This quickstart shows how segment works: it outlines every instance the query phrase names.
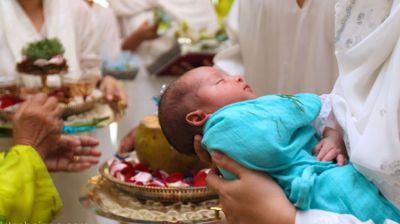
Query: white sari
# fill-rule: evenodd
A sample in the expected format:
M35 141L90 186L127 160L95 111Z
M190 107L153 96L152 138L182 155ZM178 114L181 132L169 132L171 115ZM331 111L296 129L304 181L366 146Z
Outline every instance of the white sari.
M399 118L400 90L399 86L400 80L400 1L394 1L390 16L372 33L351 49L338 52L337 56L340 72L340 76L333 91L337 96L333 103L334 112L345 133L348 138L349 146L348 150L350 159L359 171L372 180L385 196L400 208L400 127Z
M400 118L400 1L394 0L388 17L379 21L380 25L372 31L366 31L367 36L361 40L356 34L338 45L341 50L337 52L337 57L340 75L333 90L333 109L338 122L343 128L347 137L347 146L350 159L355 167L368 178L374 182L385 197L398 207L400 207ZM363 223L351 216L345 215L336 215L332 213L313 210L315 211L299 212L296 218L296 224L305 223L309 224L318 223ZM361 6L370 7L365 12L371 12L375 9L383 9L382 5L388 4L389 1L371 0L353 1L348 9ZM367 14L359 13L355 19L359 25L366 21L359 19ZM386 223L392 223L389 219ZM339 30L338 35L343 31Z

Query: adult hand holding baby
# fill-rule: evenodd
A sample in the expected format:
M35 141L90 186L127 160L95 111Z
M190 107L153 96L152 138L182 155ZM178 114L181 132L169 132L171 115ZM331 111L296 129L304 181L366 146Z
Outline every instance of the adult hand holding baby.
M218 173L217 169L213 168L208 175L206 179L208 187L215 191L219 196L220 203L226 217L228 223L252 223L273 224L277 223L286 224L291 224L295 223L294 218L295 218L296 210L287 198L281 188L271 177L259 172L250 170L243 167L222 153L215 151L210 156L207 151L202 148L201 143L202 136L196 135L194 139L194 145L196 153L202 161L209 164L213 163L216 166L222 168L235 175L240 178L233 180L224 180ZM266 200L259 200L261 198ZM263 186L261 189L259 186Z

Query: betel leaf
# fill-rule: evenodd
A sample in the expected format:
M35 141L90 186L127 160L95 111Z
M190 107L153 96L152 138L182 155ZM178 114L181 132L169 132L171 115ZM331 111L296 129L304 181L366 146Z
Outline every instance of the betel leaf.
M22 53L29 61L33 61L39 59L49 59L56 55L61 54L63 54L65 50L58 38L46 38L39 41L34 42L30 43L25 47L23 48Z

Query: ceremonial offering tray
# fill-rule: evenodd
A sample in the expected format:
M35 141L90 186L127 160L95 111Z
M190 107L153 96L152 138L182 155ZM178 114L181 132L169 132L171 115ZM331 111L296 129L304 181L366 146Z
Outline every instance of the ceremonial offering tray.
M207 173L204 171L200 171L193 175L194 177L188 181L188 179L183 179L179 173L173 173L163 179L159 176L169 174L157 171L144 171L148 169L141 164L133 162L121 162L118 164L109 161L101 166L100 171L101 175L111 183L118 189L138 198L148 200L153 200L161 202L199 202L217 198L217 194L206 187L205 178ZM134 173L127 176L131 168L125 164L131 163L136 167ZM116 172L120 172L125 175L120 175Z
M98 128L106 126L114 121L115 117L114 112L109 105L104 103L98 102L93 107L93 108L85 112L68 116L64 120L64 126L63 131L64 133L75 134L79 132L89 131L94 130ZM12 106L0 111L0 137L12 137L12 124L10 120L11 117L14 113L19 104ZM71 110L77 110L74 108L68 108Z
M220 214L218 207L218 200L214 199L196 203L189 202L185 203L181 202L171 203L167 204L155 201L138 199L116 188L114 184L101 176L96 176L91 178L81 192L79 200L83 206L99 215L118 221L126 223L201 223L216 224L221 222L222 211Z
M85 70L82 74L75 72L68 73L68 66L67 61L64 57L65 50L60 40L56 38L51 39L45 38L41 40L29 43L22 49L22 60L16 63L16 71L21 76L15 77L3 78L0 84L0 136L7 137L12 134L11 118L21 104L26 100L28 100L38 93L42 92L51 97L58 98L59 106L63 108L64 130L65 133L75 133L83 131L89 131L104 126L113 121L117 113L122 113L123 107L118 107L114 112L103 100L103 93L95 87L99 79L99 75ZM38 80L35 76L41 77L41 83L37 83ZM48 75L58 75L52 77L48 79Z

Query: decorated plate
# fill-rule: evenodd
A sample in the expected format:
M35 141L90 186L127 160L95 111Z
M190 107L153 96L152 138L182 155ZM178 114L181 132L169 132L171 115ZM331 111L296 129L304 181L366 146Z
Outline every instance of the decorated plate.
M163 202L198 202L217 198L217 194L205 186L164 186L152 186L144 185L138 182L127 182L121 179L115 177L110 173L109 165L106 161L100 168L100 172L102 176L108 180L117 188L127 193L139 198L144 199L153 200Z
M108 104L101 103L97 103L90 110L80 114L68 116L64 121L63 133L74 134L81 132L91 131L108 125L115 120L114 112ZM12 116L12 112L4 113L0 112L0 137L12 137L12 124L8 118Z
M219 203L217 199L206 200L198 203L186 202L165 203L149 200L141 200L115 188L114 184L104 177L100 176L96 176L91 178L83 188L80 195L79 199L82 205L96 214L107 218L125 223L148 223L157 224L162 223L166 224L171 223L191 223L214 224L221 223L221 219L223 214L218 207Z

